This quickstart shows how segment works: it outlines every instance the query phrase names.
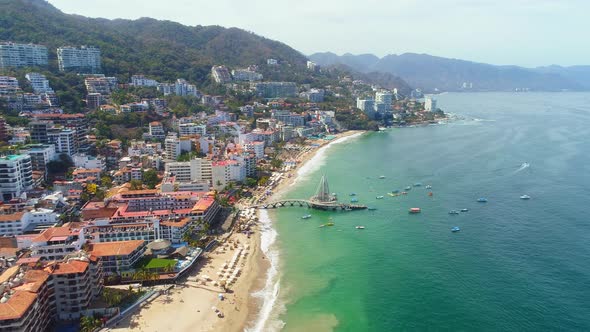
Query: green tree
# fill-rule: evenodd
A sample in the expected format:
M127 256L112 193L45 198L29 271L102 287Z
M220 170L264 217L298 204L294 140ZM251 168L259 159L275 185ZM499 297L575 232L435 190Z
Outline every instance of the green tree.
M106 175L101 177L101 183L103 187L107 187L108 188L112 187L112 180L108 175L107 177Z
M150 169L146 171L142 174L143 182L149 189L154 189L155 187L159 182L158 174L156 170L152 169Z
M133 190L139 190L143 189L143 184L141 180L137 180L135 179L130 181L130 189Z

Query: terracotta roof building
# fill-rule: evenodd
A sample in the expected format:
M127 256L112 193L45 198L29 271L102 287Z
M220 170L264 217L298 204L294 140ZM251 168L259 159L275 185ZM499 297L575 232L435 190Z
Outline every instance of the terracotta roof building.
M5 271L0 277L0 332L29 331L47 331L53 317L51 307L51 298L53 294L52 288L48 282L50 276L47 272L40 270L30 270L25 272L20 266L15 266Z
M142 257L146 247L144 240L132 240L128 241L109 242L92 244L90 251L92 255L102 259L102 266L105 276L112 275L122 275L133 271L133 265Z

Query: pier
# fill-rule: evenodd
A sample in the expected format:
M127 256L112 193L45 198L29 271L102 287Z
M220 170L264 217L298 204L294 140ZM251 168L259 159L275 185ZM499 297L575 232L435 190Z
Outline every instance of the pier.
M367 209L367 206L356 204L350 204L338 202L337 196L330 193L328 183L326 177L322 175L316 194L309 199L287 199L262 203L250 206L250 208L263 209L271 209L283 207L302 207L332 211L341 210L346 211Z

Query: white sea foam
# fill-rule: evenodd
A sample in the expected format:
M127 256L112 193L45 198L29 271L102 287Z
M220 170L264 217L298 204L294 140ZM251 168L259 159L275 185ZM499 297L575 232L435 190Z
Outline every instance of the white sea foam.
M285 324L277 318L271 322L270 317L275 314L273 309L277 308L277 301L279 296L280 290L279 259L279 253L275 245L276 239L278 234L272 226L272 221L268 215L268 211L260 210L259 217L261 228L261 249L269 261L270 265L266 275L266 280L263 289L253 294L253 296L263 300L258 316L251 326L244 330L248 332L275 331L280 330Z
M273 227L268 211L264 210L259 210L259 217L261 228L261 250L266 256L270 264L266 277L265 286L259 291L251 295L262 300L262 305L258 315L254 322L245 331L249 332L272 331L279 331L284 327L285 323L279 319L280 314L285 311L285 305L279 303L280 289L279 252L275 245L278 234ZM296 177L293 182L293 184L308 174L316 170L325 163L326 158L325 153L328 148L332 146L352 139L361 135L362 132L337 139L322 147L315 153L313 157L298 169Z
M352 135L339 138L320 148L315 153L313 157L309 159L306 163L299 168L297 172L297 176L292 183L291 186L295 184L302 179L304 179L306 175L315 171L325 164L326 157L325 152L332 146L342 143L359 136L364 133L360 132Z

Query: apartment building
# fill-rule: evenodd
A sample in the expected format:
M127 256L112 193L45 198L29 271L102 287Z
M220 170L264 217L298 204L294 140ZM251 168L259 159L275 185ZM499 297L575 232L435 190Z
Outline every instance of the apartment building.
M48 272L41 270L25 270L22 266L16 265L5 270L0 276L0 324L0 332L14 332L47 331L53 319L53 308L54 300L53 281Z
M19 155L9 155L0 157L0 192L2 200L7 201L21 196L21 194L32 188L32 173L31 156L24 154Z
M0 42L0 69L4 69L12 67L46 66L48 63L48 52L46 47L42 45L30 44L23 44L8 42Z
M65 46L57 49L59 71L65 71L72 70L77 72L86 73L95 73L100 71L101 65L101 59L100 50L95 47L81 46L80 48Z
M127 241L108 242L98 243L94 243L90 245L90 254L101 259L103 272L104 276L116 275L123 276L130 276L134 271L133 267L142 256L145 251L146 245L144 240L131 240Z

